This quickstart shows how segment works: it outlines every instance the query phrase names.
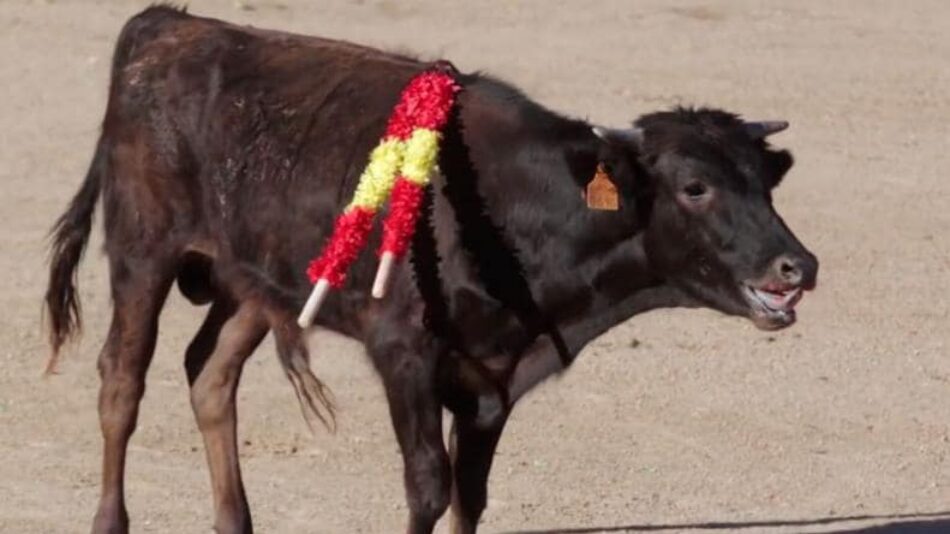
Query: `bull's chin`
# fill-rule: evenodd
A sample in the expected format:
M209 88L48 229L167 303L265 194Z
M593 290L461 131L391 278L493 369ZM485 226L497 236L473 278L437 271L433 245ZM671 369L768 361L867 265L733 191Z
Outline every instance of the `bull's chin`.
M796 319L796 313L794 307L802 296L802 290L798 288L778 293L758 289L748 285L743 285L741 289L748 306L748 317L759 329L769 331L783 329L795 323Z
M762 330L771 331L783 329L790 326L796 322L796 314L795 310L787 310L789 311L769 312L750 311L749 318L756 327Z

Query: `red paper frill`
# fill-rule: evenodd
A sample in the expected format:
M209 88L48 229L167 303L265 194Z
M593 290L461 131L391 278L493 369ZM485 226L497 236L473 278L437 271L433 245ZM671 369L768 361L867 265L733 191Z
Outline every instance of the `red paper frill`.
M390 211L384 223L383 237L379 253L389 252L398 258L404 255L410 244L419 215L424 193L424 188L402 177L398 177L390 196Z
M417 127L438 131L445 125L454 102L454 97L460 88L452 77L445 73L432 71L419 74L406 85L388 121L385 138L408 139ZM331 287L338 288L344 284L348 267L354 262L366 244L372 229L375 212L364 208L354 208L338 216L332 235L319 256L310 263L307 274L312 283L325 278ZM398 256L404 254L409 245L423 196L423 188L400 177L391 193L390 214L384 226L384 240L381 250L393 252Z
M346 270L365 246L372 229L375 212L364 208L357 207L340 215L336 221L331 239L325 246L319 257L311 262L306 273L313 284L322 278L326 279L331 287L338 288L344 284L346 277Z
M438 131L445 124L454 101L454 95L460 88L452 77L440 72L425 72L412 79L404 89L387 125L385 137L395 137L406 140L416 128L424 128Z

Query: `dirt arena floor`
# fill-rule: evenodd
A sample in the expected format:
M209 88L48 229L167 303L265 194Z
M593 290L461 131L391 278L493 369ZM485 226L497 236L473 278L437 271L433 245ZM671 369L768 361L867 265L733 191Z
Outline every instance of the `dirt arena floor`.
M745 321L706 311L663 311L636 317L594 342L565 376L549 381L521 402L500 445L483 526L486 532L710 531L715 532L950 532L950 89L950 3L942 1L763 2L743 1L417 1L193 0L190 11L259 26L343 38L381 47L450 58L463 70L481 69L507 79L552 108L618 127L642 113L683 103L722 106L751 118L788 119L793 126L773 141L793 150L799 161L777 193L776 203L792 228L821 259L820 289L803 300L795 328L764 334ZM95 361L110 314L106 269L97 234L80 274L87 335L69 350L59 376L39 377L46 350L39 312L46 279L44 234L78 187L89 161L105 102L111 48L123 21L146 5L145 1L0 0L0 274L0 533L66 533L87 531L97 501L100 454ZM260 533L396 532L404 520L401 467L380 387L357 343L320 333L312 339L317 372L333 387L342 408L338 435L308 434L269 340L250 362L240 392L242 454L251 507ZM135 532L208 532L211 524L210 492L201 444L189 407L181 356L203 313L174 293L163 316L160 339L129 460L127 492Z

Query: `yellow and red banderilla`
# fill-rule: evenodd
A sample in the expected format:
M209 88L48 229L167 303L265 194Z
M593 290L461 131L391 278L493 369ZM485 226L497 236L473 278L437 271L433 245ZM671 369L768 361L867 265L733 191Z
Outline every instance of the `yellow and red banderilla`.
M345 282L347 270L365 247L373 227L374 218L388 199L390 203L389 213L384 223L382 243L379 250L380 263L372 290L374 298L381 298L385 295L392 265L407 252L419 216L425 188L437 161L442 130L448 119L459 87L451 75L438 71L428 71L415 76L404 88L389 120L383 138L370 154L369 161L362 174L351 201L337 218L332 235L319 256L310 262L307 273L314 287L297 321L302 328L310 325L331 288L340 288Z

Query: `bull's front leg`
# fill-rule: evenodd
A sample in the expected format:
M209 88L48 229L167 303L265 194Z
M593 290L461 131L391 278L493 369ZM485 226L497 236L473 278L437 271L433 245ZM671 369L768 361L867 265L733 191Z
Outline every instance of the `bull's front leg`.
M478 523L487 503L487 489L489 474L495 451L507 419L506 415L495 421L489 428L478 423L477 418L464 415L455 415L450 438L450 452L453 474L453 482L451 512L451 534L472 534L476 532Z
M404 462L404 482L410 514L408 532L412 534L430 534L437 521L444 513L450 503L451 468L442 433L442 406L435 389L435 369L438 355L406 340L399 339L369 347L383 379L392 421Z

